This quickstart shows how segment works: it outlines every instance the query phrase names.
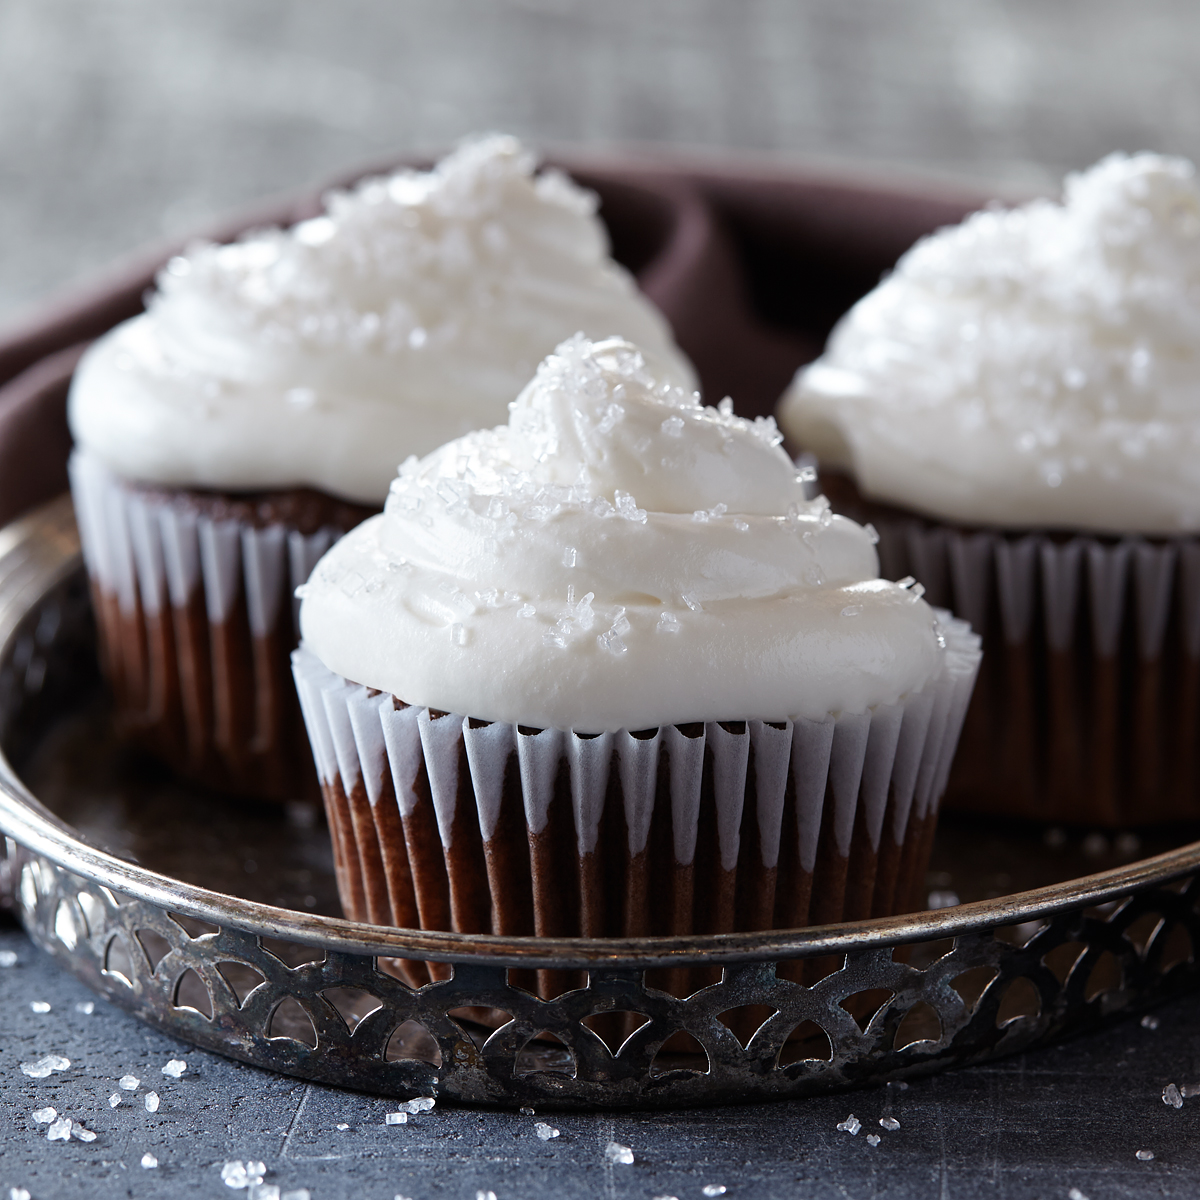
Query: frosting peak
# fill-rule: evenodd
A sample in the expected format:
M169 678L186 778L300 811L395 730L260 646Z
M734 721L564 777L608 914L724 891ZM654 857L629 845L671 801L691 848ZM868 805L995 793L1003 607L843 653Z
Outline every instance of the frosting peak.
M258 231L229 246L198 246L167 264L146 312L103 337L82 362L71 395L71 422L76 438L125 478L167 485L239 490L308 485L361 502L381 502L401 458L428 452L448 439L503 418L505 406L555 344L579 329L595 337L618 333L638 340L656 373L690 388L695 377L662 318L610 256L595 197L555 170L536 171L536 158L511 137L498 135L467 142L429 172L403 171L327 196L325 213L287 230Z
M800 372L780 407L780 419L788 433L830 465L852 469L865 493L945 518L970 523L1164 534L1200 530L1200 189L1193 166L1180 158L1112 155L1084 173L1067 176L1062 202L1040 200L1009 210L987 209L918 243L901 259L893 273L843 317L820 360Z
M723 409L702 408L695 395L657 378L631 342L575 338L561 344L511 406L509 425L471 433L403 466L381 515L353 530L326 555L303 590L301 625L306 643L331 671L415 703L489 719L591 731L703 720L784 719L888 704L938 673L943 655L931 612L915 590L880 580L872 539L862 527L831 513L825 500L809 501L771 421L749 422Z
M777 513L783 497L787 503L804 501L804 490L787 455L774 449L783 441L771 417L751 423L732 415L732 403L724 400L720 408L703 407L696 393L668 382L656 383L640 350L619 338L592 344L582 334L559 346L511 406L508 446L510 463L540 482L579 486L591 495L614 501L618 490L634 493L642 505L660 512L687 513L720 505L744 513Z

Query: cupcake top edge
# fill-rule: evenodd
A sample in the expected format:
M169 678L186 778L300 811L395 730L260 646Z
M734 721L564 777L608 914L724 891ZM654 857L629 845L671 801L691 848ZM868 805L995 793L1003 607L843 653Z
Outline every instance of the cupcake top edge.
M300 622L305 644L331 671L409 702L484 719L590 732L711 720L782 720L864 710L922 688L943 672L946 646L936 619L916 588L882 581L870 532L805 496L805 479L783 451L774 421L739 419L728 404L704 408L695 393L656 376L638 347L617 337L594 343L580 334L560 345L512 404L508 425L466 435L401 468L382 513L351 532L326 554L303 589Z
M1146 153L1111 155L1084 172L1067 176L1061 201L1042 199L1014 208L991 207L916 243L881 284L855 305L836 327L822 356L800 372L780 403L779 420L789 436L828 465L849 471L867 495L961 524L1165 535L1200 532L1200 180L1187 160Z
M535 156L510 135L492 135L468 140L429 171L405 170L327 195L323 214L287 229L258 230L229 245L196 245L166 264L145 313L116 327L89 349L76 373L68 402L74 439L124 479L162 486L232 491L309 486L358 503L382 504L400 461L504 417L507 404L556 344L579 329L597 338L617 333L637 340L657 372L687 388L696 385L692 366L674 343L667 321L638 290L632 277L612 259L596 196L553 168L539 171Z

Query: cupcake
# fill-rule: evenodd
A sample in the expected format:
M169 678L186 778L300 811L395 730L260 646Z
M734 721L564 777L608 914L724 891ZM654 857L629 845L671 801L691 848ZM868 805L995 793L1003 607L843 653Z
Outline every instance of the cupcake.
M167 263L145 313L113 329L87 352L72 383L68 413L76 445L70 474L99 623L101 655L122 726L187 774L219 788L276 799L315 786L287 662L297 639L291 593L336 538L381 507L400 461L502 416L541 358L576 329L601 335L616 327L638 337L662 377L690 386L694 376L661 317L611 257L594 196L555 171L535 172L535 159L512 138L497 136L467 143L429 172L404 171L328 195L325 214L290 228L255 233L232 245L203 245Z
M869 533L806 495L772 420L745 421L661 377L631 342L576 337L559 346L512 405L508 425L470 434L402 467L383 510L333 546L301 590L302 643L292 661L332 828L342 901L350 918L380 924L514 935L642 936L772 929L892 913L917 904L938 803L979 659L976 639L963 623L934 612L914 589L881 580Z
M1200 190L1191 163L1144 153L1112 156L1066 181L1063 199L981 212L916 244L882 283L841 319L821 359L801 370L778 410L781 424L796 444L816 454L834 506L877 526L885 575L917 574L934 601L952 608L982 634L986 655L946 800L967 810L1117 827L1200 816L1200 220Z

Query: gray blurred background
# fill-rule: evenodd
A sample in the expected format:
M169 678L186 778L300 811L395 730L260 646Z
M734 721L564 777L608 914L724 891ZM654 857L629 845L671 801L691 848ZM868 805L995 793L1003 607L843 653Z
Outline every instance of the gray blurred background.
M1200 157L1200 4L1175 0L584 0L0 0L0 324L54 289L146 241L184 231L223 209L334 174L364 159L443 147L475 129L511 130L544 147L634 148L640 153L732 154L879 171L930 173L1009 193L1053 189L1064 170L1085 165L1112 149L1157 149Z

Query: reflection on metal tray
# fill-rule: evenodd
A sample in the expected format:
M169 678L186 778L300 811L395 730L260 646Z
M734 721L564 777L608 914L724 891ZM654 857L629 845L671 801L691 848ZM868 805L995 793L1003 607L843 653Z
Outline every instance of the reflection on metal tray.
M1086 1029L1196 985L1200 845L1171 850L1187 831L1140 846L1132 839L948 821L939 833L930 887L949 908L897 918L784 933L641 940L540 940L377 929L339 920L326 833L315 809L297 804L282 810L209 795L118 746L95 675L90 616L69 504L61 500L0 533L0 784L0 814L19 911L32 937L78 976L122 1008L191 1042L274 1070L385 1094L547 1107L666 1106L793 1096L924 1073L1020 1050ZM712 985L684 998L657 989L647 970L684 963L711 966ZM397 956L454 964L447 977L414 992L387 970ZM546 1002L518 986L529 967L562 967L572 989ZM776 965L807 959L802 972ZM1119 867L1142 852L1158 856Z

